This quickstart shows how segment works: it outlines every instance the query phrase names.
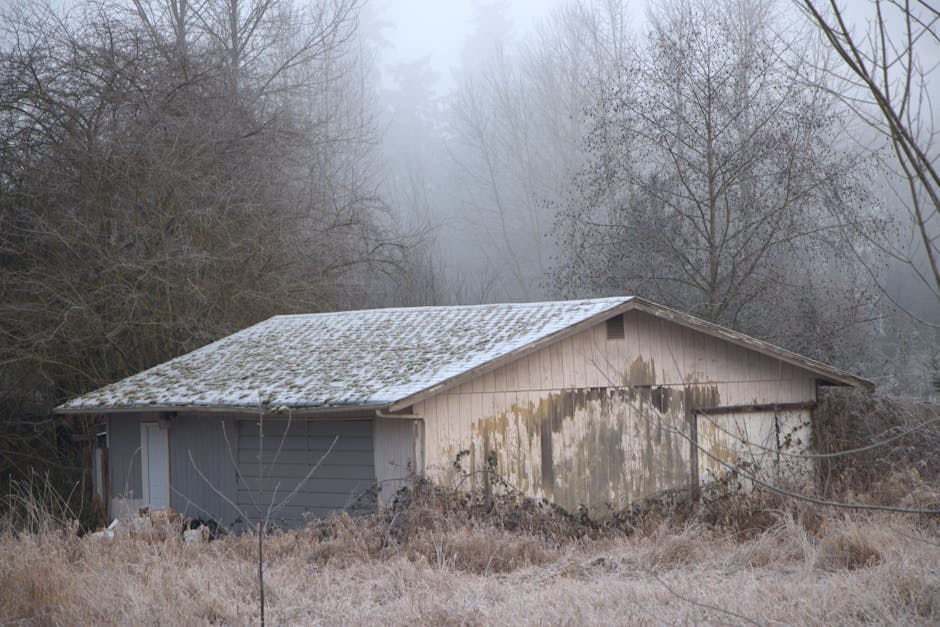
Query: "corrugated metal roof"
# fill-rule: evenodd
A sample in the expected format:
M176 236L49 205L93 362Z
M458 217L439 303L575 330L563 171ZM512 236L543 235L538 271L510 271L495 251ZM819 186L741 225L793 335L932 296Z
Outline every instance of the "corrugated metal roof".
M214 407L245 408L258 407L261 399L267 407L308 408L356 405L384 405L406 398L631 301L630 297L535 303L384 309L300 315L276 316L202 348L72 400L56 409L61 412L135 408Z

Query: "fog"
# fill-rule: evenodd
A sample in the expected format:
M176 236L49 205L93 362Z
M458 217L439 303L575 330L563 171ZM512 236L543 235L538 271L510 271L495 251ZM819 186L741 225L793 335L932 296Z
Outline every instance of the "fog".
M456 0L448 2L431 2L424 0L374 0L365 5L365 23L374 42L380 44L376 63L382 72L383 88L394 87L394 80L388 74L389 67L427 57L430 68L436 77L434 91L437 96L444 96L456 87L455 77L460 71L468 40L476 29L478 16L490 7L503 14L510 28L507 34L513 39L524 37L531 32L536 22L546 17L559 3L548 0L519 0L504 3L475 0ZM484 50L471 51L483 54Z
M883 35L872 30L875 2L844 1L854 34L822 35L833 23L798 11L808 0L557 0L0 0L0 429L22 468L43 467L68 443L93 442L97 421L52 420L52 409L69 399L147 369L276 315L378 308L637 295L869 378L881 395L937 402L940 397L940 143L933 108L940 86L940 16L926 1L909 3L920 18L907 22L898 2L883 2L889 62L872 55L865 85L845 41L878 49ZM73 478L82 447L68 445L58 467ZM902 43L905 25L915 30L911 58Z
M883 390L923 397L940 392L940 270L932 275L930 254L940 258L940 215L935 184L906 177L883 117L810 18L789 1L757 0L456 0L444 2L413 0L66 0L53 6L26 0L2 0L0 195L0 362L18 365L0 373L7 389L33 389L48 407L65 392L94 388L277 313L389 306L477 303L636 294L872 377ZM912 96L898 108L922 152L917 168L936 169L938 144L932 108L940 77L937 20L926 19L916 43L912 91L892 65L890 92ZM845 16L864 46L871 45L873 2L852 2ZM905 23L890 2L886 35L899 42Z
M622 248L616 259L596 256L605 243L583 234L579 252L572 253L570 213L588 191L585 173L598 152L590 137L616 83L631 84L623 69L636 67L635 53L648 45L648 14L662 12L662 3L599 1L594 2L476 1L437 3L404 1L369 2L363 9L362 30L374 63L377 105L382 132L383 190L403 224L424 232L431 277L414 295L414 302L465 303L636 293L671 302L703 315L693 296L638 279L664 267L647 236ZM745 329L808 353L818 348L824 335L831 339L830 355L853 353L845 362L912 358L895 354L898 338L916 330L928 347L902 370L924 368L936 350L932 325L940 320L938 298L923 281L926 264L904 197L905 187L884 137L856 117L843 114L829 142L843 153L830 167L845 167L843 183L853 196L850 219L870 231L892 232L891 249L864 236L849 244L800 242L792 258L782 257L773 262L806 283L793 290L788 278L762 275L764 313L767 294L776 293L771 310L783 312ZM809 42L813 28L790 2L767 3L765 34L773 55L786 56L790 42ZM857 33L870 27L870 5L852 2L845 15ZM925 136L933 132L929 97L939 83L934 72L920 93ZM857 325L845 317L877 321L874 339L868 331L831 338L836 327ZM927 44L918 49L920 65L928 70L940 62L940 47ZM818 297L829 303L805 320L806 310L794 303ZM804 56L821 55L814 63L835 64L835 56L807 44ZM629 257L647 259L651 267L608 268ZM900 22L888 20L889 34L901 35ZM888 346L876 357L862 346ZM940 235L940 219L934 219L928 229ZM798 265L808 258L818 258L804 269ZM803 345L793 337L816 338ZM830 245L841 252L823 252ZM602 281L597 272L612 274ZM806 333L807 324L819 333Z
M438 259L448 283L459 283L458 294L438 295L445 299L526 299L550 297L557 291L543 285L552 250L548 235L553 217L551 210L542 210L541 241L527 242L525 267L508 276L515 261L493 250L495 236L491 232L480 238L481 224L496 218L487 212L497 202L496 193L513 194L512 182L492 182L493 189L482 191L467 170L466 142L457 129L462 98L503 89L502 98L514 89L510 83L533 68L525 66L525 57L552 43L550 33L564 18L559 11L566 5L601 13L619 8L624 11L623 35L631 42L643 39L648 9L647 2L556 2L529 0L469 0L441 3L412 0L374 0L364 4L361 27L373 59L377 80L377 101L382 123L387 190L407 219L427 222L434 227ZM902 276L894 282L899 299L930 308L934 299L913 289ZM773 4L781 28L807 29L789 2ZM526 247L523 228L533 226L532 207L520 207L518 198L507 201L514 218L530 213L513 231ZM846 13L854 28L863 29L869 17L867 5L852 3ZM555 164L550 176L572 177L582 162L569 155L569 164ZM552 114L577 118L591 103L584 100ZM925 68L940 62L940 47L927 47L921 51ZM871 145L871 130L853 120L850 134ZM583 137L584 128L574 132L563 149L575 153ZM901 211L886 192L878 201L888 211ZM482 114L498 106L513 106L505 101L501 103L476 102ZM563 181L546 191L562 194L572 181ZM571 97L563 92L571 86L557 85L559 99ZM547 131L533 123L528 130L533 134ZM558 107L551 97L542 103L543 108ZM531 185L544 189L545 181L527 182ZM546 176L545 172L528 172L526 176ZM936 76L930 91L936 91Z

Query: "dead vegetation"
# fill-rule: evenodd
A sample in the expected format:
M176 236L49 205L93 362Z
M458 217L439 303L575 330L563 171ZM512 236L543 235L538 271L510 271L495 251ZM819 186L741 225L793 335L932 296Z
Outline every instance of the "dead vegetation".
M268 620L274 623L451 623L455 624L524 623L700 622L875 623L936 624L940 619L940 523L934 518L868 513L833 513L808 505L785 508L778 495L759 493L716 500L684 515L655 508L629 523L590 524L534 502L460 494L425 486L385 513L363 517L338 516L297 531L278 531L266 538L266 588ZM184 544L179 533L167 533L165 541L131 534L108 539L78 534L76 526L36 509L28 529L5 520L0 535L0 621L23 621L30 624L240 624L257 622L256 540L249 536L225 536L208 543Z
M933 506L940 505L930 487L940 485L940 404L900 403L868 396L857 391L839 389L829 391L821 397L814 425L814 438L817 451L831 456L819 460L818 473L820 491L824 496L861 499L871 503L889 503L924 507L933 499Z
M842 510L794 500L766 488L747 494L719 490L707 491L705 501L694 506L680 493L660 495L600 523L515 494L460 492L420 483L414 491L401 494L395 506L371 516L337 516L296 531L276 531L265 539L267 620L274 624L352 623L421 624L669 623L936 624L940 621L940 516ZM257 537L224 535L210 542L183 543L181 522L159 534L82 535L57 497L37 481L10 495L11 506L0 522L0 622L19 621L25 624L242 624L258 622ZM831 457L827 497L890 505L906 503L934 509L940 508L940 489L936 480L935 431L912 437L894 423L876 427L860 405L829 422L844 425L838 450L860 448L859 441L880 441L897 433L906 434L863 464ZM865 463L874 463L880 475L868 472Z

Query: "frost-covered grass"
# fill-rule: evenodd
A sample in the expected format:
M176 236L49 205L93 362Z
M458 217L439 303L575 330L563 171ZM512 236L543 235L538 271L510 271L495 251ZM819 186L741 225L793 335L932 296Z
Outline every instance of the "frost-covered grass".
M812 510L766 511L742 524L699 516L641 521L637 526L583 533L552 518L541 527L529 520L454 515L454 511L422 506L405 514L356 519L344 517L301 531L267 536L266 596L268 624L622 624L643 623L936 624L940 621L940 533L935 521L890 515L832 513ZM185 544L173 534L165 541L120 536L112 541L80 537L67 525L43 524L26 533L7 526L0 533L0 622L24 618L32 624L241 624L258 622L257 536L230 536L205 544Z

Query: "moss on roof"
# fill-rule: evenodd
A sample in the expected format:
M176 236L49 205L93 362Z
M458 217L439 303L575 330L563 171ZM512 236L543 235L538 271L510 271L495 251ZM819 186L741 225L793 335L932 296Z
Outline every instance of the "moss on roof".
M65 403L59 411L156 407L257 407L261 401L268 407L313 408L336 405L370 405L396 402L626 302L630 297L518 304L383 309L274 317L202 348Z

